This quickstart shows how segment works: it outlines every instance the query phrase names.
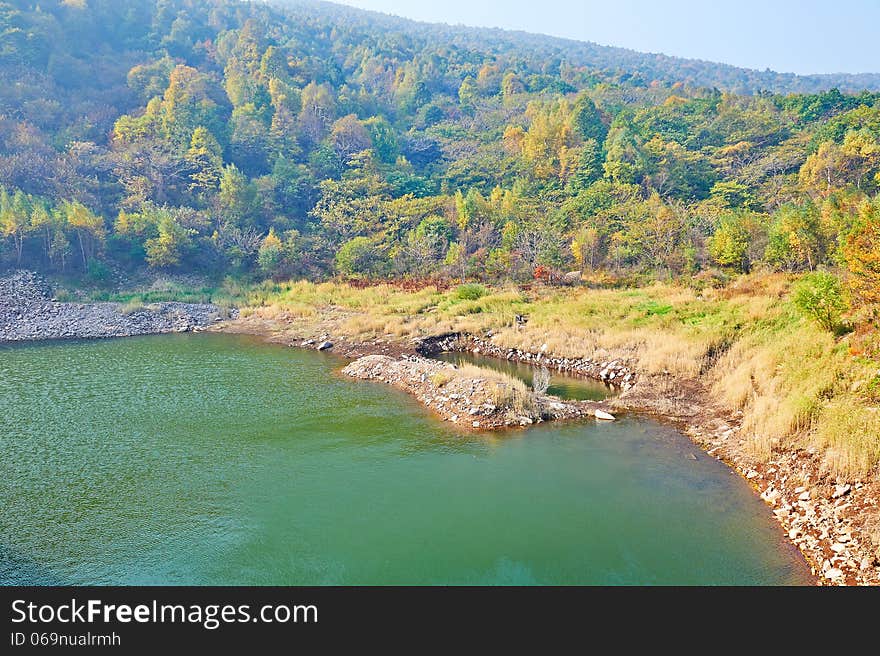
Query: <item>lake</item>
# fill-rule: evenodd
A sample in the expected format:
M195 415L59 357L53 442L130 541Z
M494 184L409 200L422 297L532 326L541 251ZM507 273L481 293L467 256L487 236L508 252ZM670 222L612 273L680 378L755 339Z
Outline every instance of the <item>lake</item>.
M246 336L186 334L99 341L0 346L0 584L251 584L255 585L396 584L810 584L808 567L745 482L668 426L632 416L613 423L545 423L528 429L491 434L472 434L440 421L412 398L385 385L349 380L338 373L343 361L331 355L267 344Z

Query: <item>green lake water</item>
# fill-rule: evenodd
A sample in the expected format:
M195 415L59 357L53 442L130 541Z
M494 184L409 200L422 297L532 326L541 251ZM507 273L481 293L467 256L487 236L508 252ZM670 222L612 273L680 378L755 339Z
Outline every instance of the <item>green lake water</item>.
M265 344L244 336L176 335L119 340L0 346L0 584L808 584L807 566L784 540L769 511L741 480L670 427L627 416L615 423L547 423L522 431L488 435L463 433L435 418L411 398L384 385L342 378L338 372L342 361L332 356Z

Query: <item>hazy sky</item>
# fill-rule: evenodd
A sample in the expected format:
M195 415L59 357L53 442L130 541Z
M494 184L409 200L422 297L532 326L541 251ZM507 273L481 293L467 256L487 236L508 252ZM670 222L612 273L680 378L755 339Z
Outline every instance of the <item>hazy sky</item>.
M523 30L625 47L637 50L722 62L745 67L799 73L880 72L880 0L432 0L334 0L344 4L425 21Z

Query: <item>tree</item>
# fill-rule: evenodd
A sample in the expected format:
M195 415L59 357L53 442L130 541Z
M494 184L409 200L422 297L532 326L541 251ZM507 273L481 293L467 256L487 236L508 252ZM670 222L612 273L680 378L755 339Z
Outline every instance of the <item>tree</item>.
M812 271L821 260L824 249L824 242L816 206L810 202L800 205L790 204L782 207L773 217L769 232L769 239L765 257L770 264L790 271L806 269Z
M103 245L106 235L106 231L103 218L97 215L84 205L76 201L66 201L61 204L61 210L65 217L66 222L76 233L81 253L84 271L88 269L89 260L94 257L97 249Z
M222 173L223 162L222 155L222 149L219 143L205 127L199 126L193 133L189 149L185 158L192 170L190 174L190 189L202 194L213 192L219 185Z
M598 143L603 143L608 133L608 129L604 123L601 114L592 99L587 96L586 93L582 93L575 102L572 112L572 126L576 134L584 141L590 140L594 140Z
M571 108L565 99L548 104L530 103L527 113L531 120L528 130L522 140L522 154L525 160L532 165L535 175L540 179L547 179L553 176L559 176L563 171L563 161L566 157L566 152L577 144L571 123Z
M278 79L271 79L269 83L271 102L273 112L269 132L269 141L274 152L279 153L288 158L294 158L299 156L301 149L297 142L298 129L296 117L302 110L299 92L294 88Z
M708 241L709 252L713 259L720 265L732 268L743 273L749 273L755 263L763 254L763 250L766 246L766 230L761 216L751 212L740 210L724 212L721 216L717 228Z
M586 268L593 270L597 264L599 250L603 236L601 232L594 226L585 225L579 229L572 241L571 246L571 250L576 262L581 269Z
M190 145L193 133L199 126L203 126L213 134L221 134L225 126L225 115L220 102L222 92L208 76L194 68L178 64L170 73L168 87L165 91L161 105L161 116L162 126L168 139L177 146L184 149Z
M24 193L18 190L11 196L4 189L0 188L0 229L3 235L12 239L16 250L16 263L20 265L21 262L25 238L31 229L31 201Z
M161 96L168 85L171 72L174 68L174 62L168 55L148 64L137 65L130 70L127 76L127 85L140 96L141 100L145 102L156 96Z
M467 110L473 110L478 96L479 89L473 77L467 76L461 84L458 90L458 96L460 105Z
M795 306L805 315L816 321L821 327L830 332L835 332L839 327L842 314L847 308L847 304L844 298L842 286L839 279L831 273L823 272L813 272L803 276L794 287L792 299Z
M373 150L379 160L383 163L390 164L395 162L400 152L398 141L392 125L383 117L379 116L373 116L365 121L364 125L368 131L371 141Z
M452 230L445 218L438 216L429 216L421 221L415 229L409 231L399 248L395 261L400 270L404 272L423 276L433 273L447 249L452 236Z
M809 156L801 168L799 174L800 183L804 189L817 195L826 195L836 188L842 187L845 183L846 157L841 147L833 142L829 141L821 144L817 152Z
M254 222L256 211L256 191L251 181L233 164L224 167L219 187L219 192L216 200L220 214L227 221L240 226L249 221Z
M505 74L501 83L501 92L505 102L508 103L512 101L514 97L525 92L525 87L520 78L514 72L510 71Z
M170 212L162 212L157 225L158 235L154 238L148 239L145 243L146 260L150 266L158 268L166 268L178 265L185 253L192 245L192 235L194 231L181 225Z
M268 107L259 108L253 103L247 103L234 109L230 120L231 127L230 146L231 158L245 171L252 175L264 172L267 167L268 160L272 144L270 132L268 128L270 111Z
M880 308L880 202L876 198L872 202L866 201L860 208L857 224L846 238L842 252L848 273L848 286L855 300L876 314Z
M301 108L299 116L300 129L306 140L312 144L318 143L325 135L335 116L336 108L332 92L328 85L311 82L303 90L301 96Z
M374 275L380 269L381 259L375 242L368 237L358 236L344 243L339 249L335 258L336 267L339 272L345 275L355 276L364 275Z
M595 139L588 139L583 145L571 151L573 165L567 179L566 191L572 194L576 194L587 189L603 175L602 163L603 159L601 148Z
M335 122L331 131L330 137L337 154L343 161L347 161L349 157L355 153L368 149L373 145L369 132L353 113L341 118Z
M284 260L284 246L272 227L262 242L259 249L258 256L258 263L263 273L271 277L275 277L279 273L282 268Z

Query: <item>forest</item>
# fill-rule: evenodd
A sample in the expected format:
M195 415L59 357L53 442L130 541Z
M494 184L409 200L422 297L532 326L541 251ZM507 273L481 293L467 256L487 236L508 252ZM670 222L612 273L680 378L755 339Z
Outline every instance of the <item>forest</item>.
M597 285L677 279L700 287L757 269L840 274L856 305L876 317L880 278L880 76L792 76L635 52L527 34L427 25L321 2L245 3L229 0L74 0L4 1L0 9L0 268L29 268L89 284L110 284L121 272L147 270L196 273L217 279L434 278L491 281L561 280L568 271ZM818 286L840 286L837 276L815 279Z

